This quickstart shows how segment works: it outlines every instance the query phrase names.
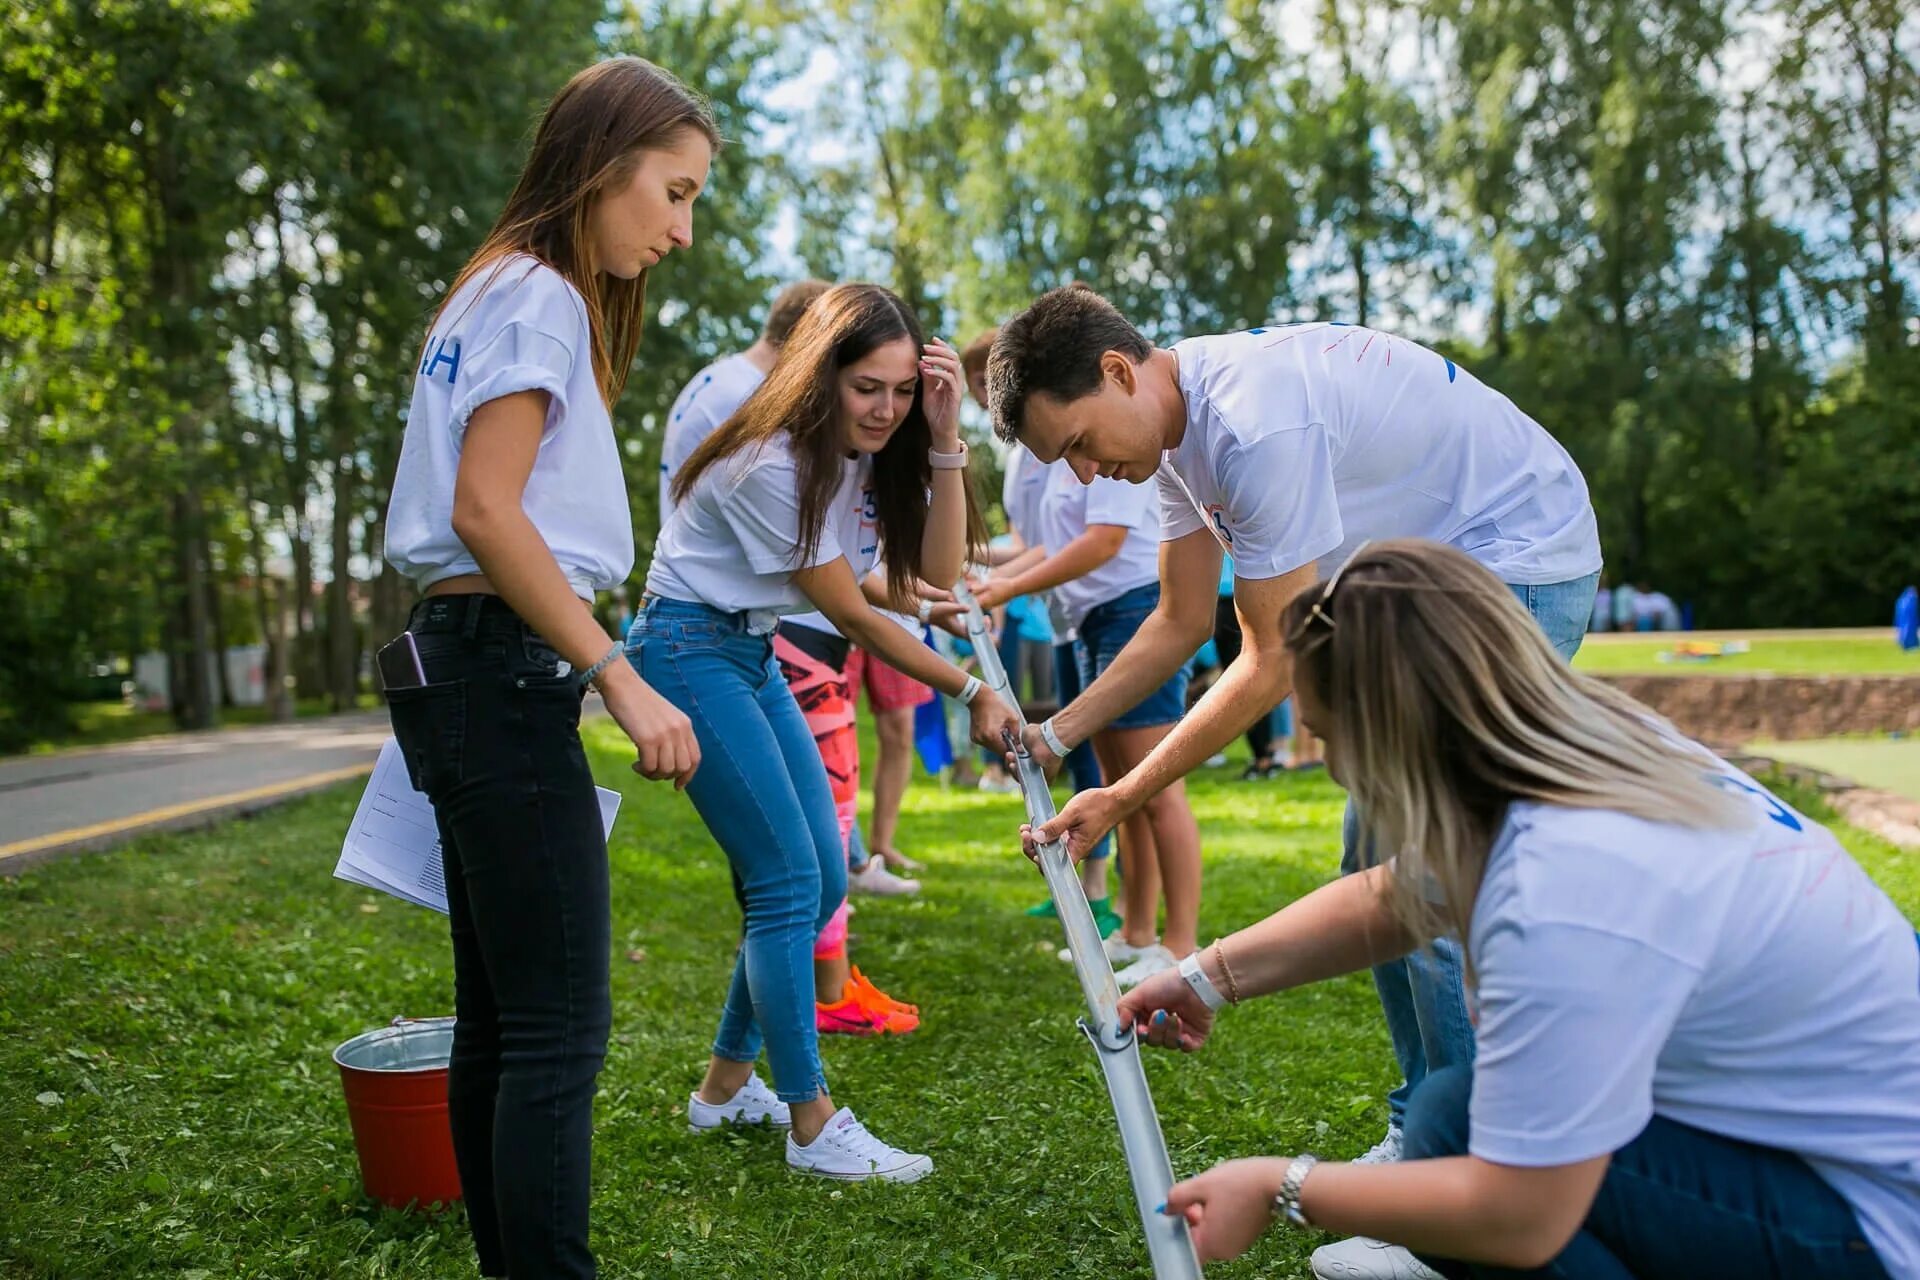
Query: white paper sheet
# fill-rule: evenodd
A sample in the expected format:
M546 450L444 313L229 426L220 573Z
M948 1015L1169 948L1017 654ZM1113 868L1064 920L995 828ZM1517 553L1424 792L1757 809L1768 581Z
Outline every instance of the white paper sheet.
M408 902L444 913L448 910L438 829L431 802L412 786L397 742L391 738L384 744L346 836L334 877L386 893ZM596 786L605 831L610 833L621 802L620 793Z

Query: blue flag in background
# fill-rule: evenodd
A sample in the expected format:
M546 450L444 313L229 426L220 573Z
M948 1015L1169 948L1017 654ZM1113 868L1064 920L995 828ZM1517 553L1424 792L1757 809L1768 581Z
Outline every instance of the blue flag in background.
M916 749L923 766L931 774L937 774L954 763L955 759L947 732L944 698L936 692L931 699L915 709L914 738ZM930 631L923 629L923 640L929 648L933 647Z
M1920 591L1913 586L1908 586L1897 599L1894 614L1896 640L1902 649L1909 650L1920 648Z

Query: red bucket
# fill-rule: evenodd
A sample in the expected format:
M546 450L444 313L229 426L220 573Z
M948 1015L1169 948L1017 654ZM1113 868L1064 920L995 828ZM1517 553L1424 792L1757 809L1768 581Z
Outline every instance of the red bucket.
M416 1020L396 1019L393 1024L350 1039L335 1050L333 1057L340 1070L366 1194L396 1208L452 1203L462 1197L453 1151L447 1105L447 1073L454 1023L453 1017Z

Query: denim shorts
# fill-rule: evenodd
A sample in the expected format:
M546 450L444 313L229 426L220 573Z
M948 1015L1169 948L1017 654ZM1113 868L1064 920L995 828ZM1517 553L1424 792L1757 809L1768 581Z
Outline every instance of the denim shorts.
M1090 686L1112 663L1159 604L1160 587L1156 581L1131 590L1090 610L1079 625L1075 653L1083 684ZM1181 720L1186 708L1186 692L1191 670L1190 659L1168 680L1131 709L1111 722L1108 728L1125 729L1169 725Z

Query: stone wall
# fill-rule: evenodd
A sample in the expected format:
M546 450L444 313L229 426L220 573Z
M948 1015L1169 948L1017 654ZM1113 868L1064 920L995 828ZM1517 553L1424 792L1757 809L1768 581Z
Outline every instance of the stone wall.
M1920 676L1812 677L1713 675L1625 675L1605 677L1610 683L1667 717L1688 735L1713 744L1734 745L1757 739L1798 740L1862 733L1920 730Z

